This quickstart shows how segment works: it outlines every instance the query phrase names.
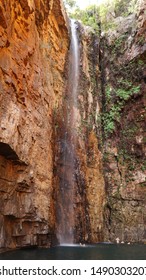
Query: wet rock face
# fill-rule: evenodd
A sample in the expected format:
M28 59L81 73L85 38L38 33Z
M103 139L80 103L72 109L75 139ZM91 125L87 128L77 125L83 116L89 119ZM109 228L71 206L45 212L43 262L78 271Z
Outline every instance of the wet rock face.
M102 154L100 148L101 140L101 136L97 121L97 117L100 111L100 100L99 95L101 87L101 80L99 66L99 37L91 32L88 28L83 28L79 24L78 33L79 31L80 53L81 60L80 67L80 80L78 100L79 112L79 120L78 131L79 135L77 155L80 160L79 166L81 182L84 182L83 193L84 191L84 201L80 195L79 203L77 208L79 213L81 212L79 207L81 202L84 203L82 207L84 215L82 214L78 219L78 223L83 224L83 232L84 240L90 243L99 242L104 240L104 220L103 218L105 202L106 202L105 187L102 163Z
M61 102L64 85L64 80L63 76L65 60L67 53L69 41L66 17L60 1L36 1L31 1L27 0L21 1L1 1L0 6L0 112L0 189L1 199L0 214L1 226L0 230L1 242L0 246L13 248L31 245L49 246L53 240L54 228L54 210L52 197L53 187L52 179L53 175L53 132L52 119L54 108L57 108Z
M98 147L99 145L97 138L96 123L97 125L96 117L99 110L98 94L100 90L100 78L98 64L98 55L95 57L94 53L98 53L99 49L99 42L96 36L87 30L85 30L78 22L77 26L80 57L79 82L78 87L77 103L75 107L77 119L76 129L75 133L76 135L74 155L74 166L72 166L71 159L72 155L71 150L70 141L72 142L69 129L67 131L66 117L65 113L67 105L66 106L67 94L65 97L63 110L56 116L56 156L54 177L57 190L58 199L56 199L57 203L57 210L60 211L58 214L63 212L62 206L60 202L62 194L66 195L68 191L69 182L72 175L73 177L73 189L74 201L73 205L74 217L69 219L68 225L70 226L74 225L73 233L74 235L74 242L79 243L89 243L103 241L104 229L103 215L105 202L105 194L104 181L102 169L102 154ZM64 159L68 158L67 164L64 166ZM66 151L64 157L62 151ZM65 203L64 208L68 209ZM73 174L70 173L72 167ZM70 201L70 197L68 197L68 201ZM68 92L67 87L66 90Z
M104 91L106 102L103 114L105 131L104 156L104 168L107 196L108 200L105 215L106 227L105 238L115 242L117 236L121 241L140 242L145 242L146 238L146 221L145 217L146 201L146 177L145 154L145 98L146 88L145 79L146 51L145 46L146 24L146 18L143 13L145 9L142 5L135 19L133 18L134 22L131 26L130 29L120 33L114 39L112 34L103 39L104 43L104 54L102 62L105 67L104 73L105 77ZM122 22L120 28L122 29Z

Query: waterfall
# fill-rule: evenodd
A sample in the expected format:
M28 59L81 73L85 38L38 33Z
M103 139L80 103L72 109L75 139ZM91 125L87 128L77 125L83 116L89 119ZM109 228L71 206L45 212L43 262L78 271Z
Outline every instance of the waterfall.
M71 22L71 52L72 62L70 70L70 76L69 74L70 80L70 84L72 84L72 88L70 89L70 93L71 97L73 100L73 104L72 104L74 109L77 108L77 93L78 87L79 69L79 48L77 35L75 22L72 19ZM74 121L76 122L76 114L77 113L73 112ZM72 124L75 125L75 123Z
M74 20L72 18L71 23L71 35L70 54L69 66L68 85L68 90L67 96L68 100L67 105L68 109L67 116L67 123L68 121L67 127L69 126L72 131L71 132L72 136L74 139L74 141L76 137L77 119L77 99L78 89L79 69L79 47L77 35L76 24Z
M63 125L63 132L61 138L60 159L61 163L59 179L59 188L57 200L58 200L57 219L57 237L60 244L70 244L74 243L74 239L75 219L74 215L75 211L74 207L75 185L76 185L75 178L76 147L77 131L77 98L78 88L79 66L79 48L75 21L71 20L71 36L70 51L69 60L68 83L65 99Z

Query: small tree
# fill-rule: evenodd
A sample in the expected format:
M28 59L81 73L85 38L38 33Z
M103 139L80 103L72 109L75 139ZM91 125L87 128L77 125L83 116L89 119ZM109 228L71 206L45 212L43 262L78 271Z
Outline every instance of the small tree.
M74 0L63 0L64 3L67 8L71 9L75 7L76 7L76 1Z

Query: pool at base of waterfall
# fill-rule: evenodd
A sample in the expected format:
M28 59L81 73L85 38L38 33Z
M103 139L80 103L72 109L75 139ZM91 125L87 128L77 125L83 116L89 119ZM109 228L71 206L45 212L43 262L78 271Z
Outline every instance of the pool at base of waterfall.
M146 260L146 244L110 244L100 243L95 245L73 244L63 244L63 245L50 248L38 248L26 249L28 248L23 249L13 250L1 253L0 256L0 260Z

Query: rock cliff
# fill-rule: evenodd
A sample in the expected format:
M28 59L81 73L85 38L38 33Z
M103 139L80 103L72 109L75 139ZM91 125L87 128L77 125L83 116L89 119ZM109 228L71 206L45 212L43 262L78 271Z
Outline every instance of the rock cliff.
M102 74L104 77L104 81L102 95L103 110L102 114L102 118L104 130L103 137L104 171L107 196L107 205L105 213L105 217L107 232L104 239L115 241L118 237L121 241L132 242L145 242L146 238L146 219L145 215L146 199L146 188L145 143L145 104L146 82L145 76L146 72L146 18L145 11L146 5L145 1L140 1L139 9L136 15L130 15L126 18L122 18L116 19L120 22L116 30L105 36L101 40L102 55L101 59L102 69Z
M65 12L61 2L58 0L36 0L32 1L28 0L19 1L13 0L8 1L1 1L0 6L0 102L1 106L0 113L0 193L1 197L0 210L0 247L12 248L33 245L48 246L53 242L54 234L54 226L53 179L53 133L54 127L52 126L54 109L61 105L65 79L64 74L65 62L69 44L68 24Z
M57 197L60 180L64 173L68 173L69 169L61 164L60 144L65 134L66 128L63 121L64 112L66 107L65 103L68 73L68 61L69 35L68 20L60 1L29 1L11 1L11 3L1 3L1 18L0 22L1 40L0 64L1 78L0 84L1 90L1 113L0 151L1 165L0 171L1 201L0 215L1 223L1 247L11 248L36 245L43 246L50 246L56 239L57 226L56 221L56 212L60 206ZM98 148L93 108L95 113L97 108L97 102L95 94L95 85L91 82L98 77L98 65L94 66L94 58L91 50L99 51L95 36L87 33L78 26L81 62L80 71L80 85L78 97L79 106L78 115L79 119L75 169L75 178L76 183L74 204L75 212L75 224L74 233L76 242L97 242L103 240L103 206L105 202L104 180L102 172L101 153ZM89 42L94 45L92 49L88 46ZM68 155L68 165L71 159Z
M64 165L63 158L65 148L63 142L67 131L71 141L70 127L67 128L66 111L72 109L67 102L68 96L69 67L70 59L69 47L70 43L70 33L69 22L62 4L60 0L7 0L0 3L0 168L0 248L13 248L29 246L50 246L57 241L58 219L63 207L60 198L60 191L62 179L65 175L68 183L70 179L70 148L67 149L68 165ZM146 45L145 38L146 34L145 1L140 1L139 10L136 15L130 15L126 18L116 18L117 28L106 34L98 34L78 23L77 27L80 57L79 74L79 83L76 112L78 121L74 166L74 201L73 205L74 213L74 242L84 242L115 241L117 237L122 241L141 242L146 242L145 213L146 201L145 178L145 103L146 81ZM70 202L68 192L64 189L64 194Z
M77 102L75 109L77 118L76 137L76 142L74 156L72 153L72 148L71 144L72 140L72 134L70 131L70 125L68 128L68 117L65 111L69 110L69 115L72 109L72 101L68 102L68 82L66 89L64 101L64 106L56 113L54 121L56 125L55 140L55 149L56 153L54 178L57 187L56 200L55 198L58 217L58 224L62 218L60 215L65 212L62 210L63 206L66 212L64 219L68 220L68 229L73 227L74 237L74 241L77 243L95 243L103 240L104 231L103 213L105 202L105 188L102 165L102 155L99 149L99 145L97 137L96 118L99 111L98 96L96 93L100 84L100 78L98 66L99 60L98 61L99 43L97 37L79 23L76 23L80 57L78 90L77 97ZM74 217L68 216L71 207L73 207L74 215ZM69 185L72 184L74 189L72 195L69 189ZM74 195L73 206L72 205L71 196ZM97 53L96 59L93 54ZM74 162L72 164L72 156ZM65 205L61 205L63 201ZM71 180L75 181L72 183Z

